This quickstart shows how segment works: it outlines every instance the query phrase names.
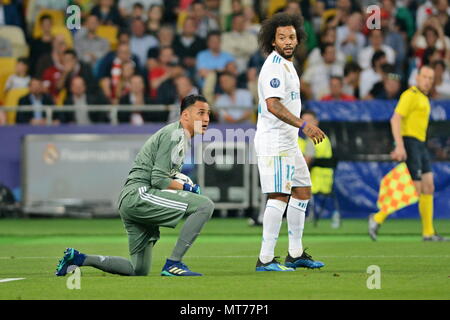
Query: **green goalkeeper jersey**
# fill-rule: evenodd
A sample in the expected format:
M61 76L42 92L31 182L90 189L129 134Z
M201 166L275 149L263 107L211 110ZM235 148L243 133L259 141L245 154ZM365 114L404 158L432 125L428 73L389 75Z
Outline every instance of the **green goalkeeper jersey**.
M185 151L188 145L188 141L180 122L177 121L162 128L150 137L143 146L135 158L133 166L130 171L120 196L119 203L128 192L141 186L146 186L152 189L166 189L172 181L171 176L180 171L182 166L185 155Z

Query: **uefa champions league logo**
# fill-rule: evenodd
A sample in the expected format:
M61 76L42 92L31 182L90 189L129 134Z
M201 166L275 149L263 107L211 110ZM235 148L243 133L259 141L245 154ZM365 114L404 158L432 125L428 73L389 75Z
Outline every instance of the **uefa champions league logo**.
M280 80L276 78L273 78L270 82L271 87L276 88L278 88L280 85Z

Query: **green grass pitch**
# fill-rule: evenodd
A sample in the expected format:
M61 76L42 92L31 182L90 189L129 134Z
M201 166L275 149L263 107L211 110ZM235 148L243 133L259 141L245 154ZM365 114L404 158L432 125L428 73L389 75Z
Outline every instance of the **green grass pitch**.
M92 268L82 268L81 290L69 290L66 285L67 277L56 277L54 273L56 264L66 247L74 247L85 253L128 257L126 234L119 219L8 219L0 220L0 279L11 278L26 278L18 281L0 282L0 299L159 299L168 300L223 299L227 300L262 299L450 299L450 243L424 243L420 238L420 220L389 220L382 226L379 242L372 242L367 235L367 220L344 220L342 229L332 230L329 221L323 220L316 229L308 221L304 234L304 245L315 259L325 262L326 266L320 270L299 270L287 273L254 271L256 260L260 249L261 227L249 227L245 219L227 219L215 218L210 221L186 256L184 261L192 270L204 273L203 277L183 278L161 277L159 273L176 240L180 225L174 230L161 227L161 239L155 247L152 267L149 277L124 277L106 274ZM381 271L381 289L367 289L368 276L367 268L371 265L378 265ZM288 243L286 226L284 222L276 251L284 260ZM450 235L450 220L441 220L434 223L442 235Z

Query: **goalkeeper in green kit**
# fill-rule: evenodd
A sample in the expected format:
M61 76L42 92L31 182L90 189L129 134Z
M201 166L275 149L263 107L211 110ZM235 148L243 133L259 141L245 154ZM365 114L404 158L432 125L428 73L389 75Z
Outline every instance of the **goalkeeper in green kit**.
M64 256L59 262L56 272L57 277L66 275L69 266L93 267L109 273L131 276L144 276L149 273L151 264L152 250L160 235L159 226L174 228L183 217L187 216L172 254L163 267L161 275L166 276L201 276L202 274L191 271L181 260L213 213L214 205L211 200L200 194L200 186L187 183L183 184L173 179L174 175L180 171L190 139L196 134L204 134L209 124L210 109L205 97L198 95L191 95L184 98L181 104L181 111L180 120L164 127L149 138L136 157L134 163L119 197L119 212L128 236L131 261L122 257L93 255L83 254L72 248L66 249Z

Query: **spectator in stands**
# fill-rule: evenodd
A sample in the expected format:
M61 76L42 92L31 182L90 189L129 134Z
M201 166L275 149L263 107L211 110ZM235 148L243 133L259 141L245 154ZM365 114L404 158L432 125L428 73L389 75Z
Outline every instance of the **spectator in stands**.
M145 12L144 7L141 2L135 2L132 7L131 14L129 15L129 19L126 24L129 25L130 23L130 21L132 21L135 19L140 19L146 22L148 18Z
M182 4L183 4L187 7L190 5L193 0L164 0L164 15L163 19L164 23L170 24L176 26L178 17L183 15L187 10L182 8Z
M427 48L436 48L439 52L441 54L441 58L445 60L450 60L450 39L445 36L442 26L439 24L439 20L435 17L433 17L425 21L422 29L418 29L411 42L412 48L418 58L422 60L419 64L420 66L423 62L423 57L424 53Z
M392 48L395 54L395 62L393 62L395 66L397 73L403 73L406 58L407 50L407 38L406 34L402 34L400 30L400 22L393 17L390 12L385 9L381 9L381 29L384 36L384 44L388 47ZM383 4L387 3L391 3L391 0L383 1Z
M196 65L198 80L200 87L203 87L204 80L210 72L220 72L224 70L226 65L230 62L236 59L230 54L222 51L221 46L221 33L218 31L213 31L208 34L207 41L207 49L202 51L198 53L196 61L197 63Z
M431 65L435 72L435 80L433 88L431 92L431 97L434 99L450 100L450 73L443 60L436 60Z
M90 66L79 61L75 51L72 49L68 49L64 52L62 64L62 68L60 70L57 66L53 66L44 71L43 77L44 85L48 88L50 93L56 101L61 90L65 89L69 92L71 80L75 77L78 76L82 77L87 85L87 92L92 93L97 91L97 84L93 76L91 67Z
M94 123L103 123L108 122L108 111L90 111L88 106L99 105L104 105L109 104L107 100L101 93L91 94L86 91L86 84L83 78L79 76L75 76L71 81L70 86L70 91L64 102L64 106L71 106L75 107L75 112L69 112L69 111L62 113L63 123L75 123L78 125L88 125Z
M119 0L118 2L118 6L120 13L122 17L127 17L131 16L133 6L137 4L138 3L142 5L145 12L149 10L151 6L156 5L163 5L163 1L161 0Z
M399 1L391 0L381 0L382 6L381 17L382 21L381 22L383 30L385 31L392 28L384 28L383 21L386 17L383 17L383 11L386 11L391 17L386 19L392 19L396 22L391 23L396 25L398 31L404 31L406 36L405 38L410 39L414 35L415 29L415 22L412 13L406 5L406 4ZM392 30L389 30L390 32L386 32L386 40L388 40L388 35L389 35ZM395 47L387 41L386 44L390 45L395 51ZM397 55L399 53L396 51Z
M131 80L134 75L136 75L136 68L135 64L132 60L130 61L126 61L122 66L122 68L119 83L118 81L117 86L114 87L115 91L115 96L120 98L126 95L130 92L131 84Z
M228 72L224 72L219 77L219 81L220 87L223 93L218 95L215 101L215 106L217 109L220 122L227 123L241 123L250 122L253 108L253 100L250 91L246 89L237 89L237 80L234 74ZM227 107L235 107L229 109Z
M361 32L362 24L362 16L360 12L356 12L351 14L347 21L345 25L338 27L336 31L336 43L337 49L345 54L347 58L350 58L356 61L359 53L363 48L366 41L364 36Z
M359 88L361 69L357 62L348 62L344 67L343 90L343 92L347 94L355 97L359 97Z
M11 42L9 40L2 37L0 37L0 57L12 57L13 52L12 49L13 49L12 46Z
M122 29L121 31L120 29L117 35L118 45L124 44L129 45L130 41L130 37L131 37L129 32L125 30Z
M114 25L122 27L123 26L121 17L118 9L113 0L99 0L98 4L92 8L91 13L92 14L97 16L99 20L101 25Z
M330 94L323 97L322 97L321 101L355 101L356 99L354 96L344 93L343 88L343 78L338 76L332 76L331 75L329 84L330 90Z
M167 105L175 103L177 100L177 96L173 93L176 92L176 87L175 80L179 77L185 75L185 69L180 65L176 63L172 62L167 64L167 79L160 84L157 90L156 98L151 100L154 101L158 104L165 104Z
M205 0L203 1L205 4L205 8L208 13L208 15L215 19L217 21L219 21L220 11L221 1L219 0Z
M205 39L211 31L216 31L220 30L219 24L215 17L211 13L206 10L205 4L201 1L196 0L196 1L192 3L190 10L190 16L196 21L197 29L197 35L202 38Z
M221 46L224 51L230 53L235 57L238 70L239 74L244 73L246 70L249 59L254 52L258 45L257 39L256 35L250 32L245 30L245 18L243 14L237 14L233 16L232 25L232 31L224 33L221 40Z
M45 70L53 66L59 70L63 70L63 61L64 53L67 48L67 44L63 35L56 35L52 41L52 50L47 54L42 55L37 62L34 74L37 78L42 78Z
M361 74L359 87L360 91L360 99L365 98L376 83L382 80L382 65L387 63L386 55L383 51L379 50L373 54L371 68L364 70Z
M90 14L93 8L97 3L99 1L81 0L69 0L70 2L69 6L70 5L76 5L80 8L81 12L81 18L83 19L87 18ZM66 11L67 10L67 6L63 9L61 10Z
M251 6L246 6L243 8L243 12L245 19L245 29L250 32L256 35L258 35L261 27L261 25L253 7Z
M96 15L89 15L86 20L85 26L77 33L74 39L74 46L78 56L83 63L89 64L92 68L97 61L108 53L110 49L110 44L106 39L99 37L96 33L99 25L99 21Z
M52 50L52 45L53 37L51 32L53 24L51 16L45 14L40 17L38 24L39 23L42 31L42 35L36 39L32 39L30 43L30 74L35 75L36 65L39 60L41 56L49 54Z
M103 77L110 76L111 67L113 62L116 57L118 52L118 48L124 45L127 47L127 51L129 51L130 35L127 31L123 30L119 30L117 37L118 42L117 49L109 52L103 57L98 60L94 68L94 72L97 79L102 79ZM140 73L141 70L138 65L138 58L132 54L131 59L136 63L136 67Z
M390 47L384 44L384 38L383 31L379 29L374 29L370 30L369 37L369 45L365 47L359 52L358 57L358 62L360 66L363 70L370 68L371 64L372 57L375 51L382 50L386 54L386 58L389 64L395 64L395 54L394 50Z
M285 9L284 7L284 12L285 12L292 15L300 15L304 16L304 21L303 26L304 30L307 35L305 42L306 49L308 53L316 47L318 46L318 43L316 34L314 29L311 23L306 16L302 13L300 1L296 0L288 0Z
M8 77L8 78L5 85L5 91L12 90L10 89L24 88L28 88L31 78L29 75L29 66L28 59L23 57L22 57L17 60L17 61L14 74Z
M330 78L332 75L341 76L343 75L343 65L336 61L336 47L332 43L328 43L321 46L321 51L323 63L315 65L309 65L301 78L301 88L303 93L310 99L319 100L330 92L329 83Z
M243 5L242 0L231 0L231 12L227 14L224 18L224 22L222 27L222 31L227 32L231 31L232 29L232 21L234 16L239 14L243 14L244 10L244 6Z
M366 99L394 100L399 99L402 92L403 92L401 82L401 76L395 73L395 67L390 64L384 64L382 67L382 80L374 85L372 89L366 97Z
M172 46L179 59L180 63L186 68L191 76L195 75L196 58L197 54L202 50L206 49L206 44L204 40L196 35L196 21L192 18L189 17L184 21L182 30L180 34L176 35Z
M336 8L336 0L318 0L315 2L314 9L315 13L319 16L321 17L324 13L326 11L331 9L332 10Z
M336 28L330 27L326 27L324 31L320 34L320 44L331 43L336 43ZM321 56L320 46L313 49L309 54L307 60L307 65L314 65L318 64L323 63L322 54ZM346 55L340 51L336 47L336 58L338 62L344 65L346 61Z
M247 88L247 79L245 73L239 74L235 61L231 61L226 64L224 69L221 71L210 72L205 79L202 89L203 96L209 101L214 101L218 93L222 93L219 83L219 78L220 74L224 72L229 73L235 76L237 80L237 88Z
M444 34L448 37L450 37L450 8L448 0L437 0L436 3L436 11L437 11L435 15L439 21L439 25L443 26Z
M174 82L175 83L176 91L175 99L173 103L173 109L169 112L168 122L173 122L179 119L180 111L180 102L187 96L194 94L199 94L198 88L194 86L193 82L187 75L183 75L176 78Z
M158 89L161 83L170 78L170 74L169 69L169 64L176 64L176 58L171 47L163 47L160 51L157 64L153 68L149 70L148 75L148 82L150 85L150 93L149 95L151 99L156 99Z
M20 11L19 6L17 3L9 1L1 0L0 3L0 26L3 25L8 25L15 26L23 28L23 23Z
M246 76L247 78L247 87L252 94L254 101L258 101L258 89L257 84L258 80L258 76L263 65L266 59L265 55L258 49L250 58L248 63Z
M437 10L435 5L436 1L437 0L427 0L417 9L416 18L416 26L417 30L422 29L425 23L425 21L429 19L432 15L436 13Z
M329 19L328 21L324 21L326 24L326 26L336 27L344 25L347 21L351 19L352 15L357 12L357 13L361 13L361 9L358 4L356 0L336 0L335 5L331 4L331 9L322 16L322 18Z
M422 63L417 66L419 67L414 68L411 72L408 81L409 86L414 86L418 83L416 83L416 78L418 74L418 71L421 65L430 65L436 61L441 60L442 56L440 52L434 47L429 47L424 50L423 56Z
M120 99L120 105L127 105L142 106L150 103L150 99L145 92L145 86L144 79L139 75L134 75L131 80L130 92L126 95ZM149 112L141 111L118 111L118 119L120 123L128 123L134 125L143 125L145 121L149 121L152 115L149 114Z
M46 125L46 112L43 108L43 106L50 106L54 104L52 97L44 93L44 88L41 80L36 78L31 78L29 86L29 94L26 95L19 100L19 111L21 106L33 106L35 110L29 111L17 112L16 123L21 124L42 125ZM55 124L59 124L59 118L55 115L53 123Z
M123 43L118 46L117 51L109 54L102 60L99 73L100 81L100 85L103 92L106 97L110 100L112 104L116 104L119 102L120 96L117 96L117 91L116 86L120 83L122 75L123 69L123 65L128 62L133 61L135 65L136 71L137 74L141 74L140 70L138 67L138 60L136 56L132 56L129 45L125 43Z
M155 47L149 49L147 55L147 68L150 69L154 68L158 63L158 59L160 52L160 48L167 47L172 47L173 45L175 34L173 27L169 25L164 25L159 29L157 34L159 45Z
M162 5L152 5L148 10L146 22L146 26L149 33L152 35L156 36L158 33L162 25L163 21L164 10Z
M139 60L139 68L145 68L146 63L147 59L147 56L149 49L153 48L158 46L158 41L156 37L151 35L145 35L145 23L140 19L135 19L132 21L131 30L130 47L133 54L137 56Z

